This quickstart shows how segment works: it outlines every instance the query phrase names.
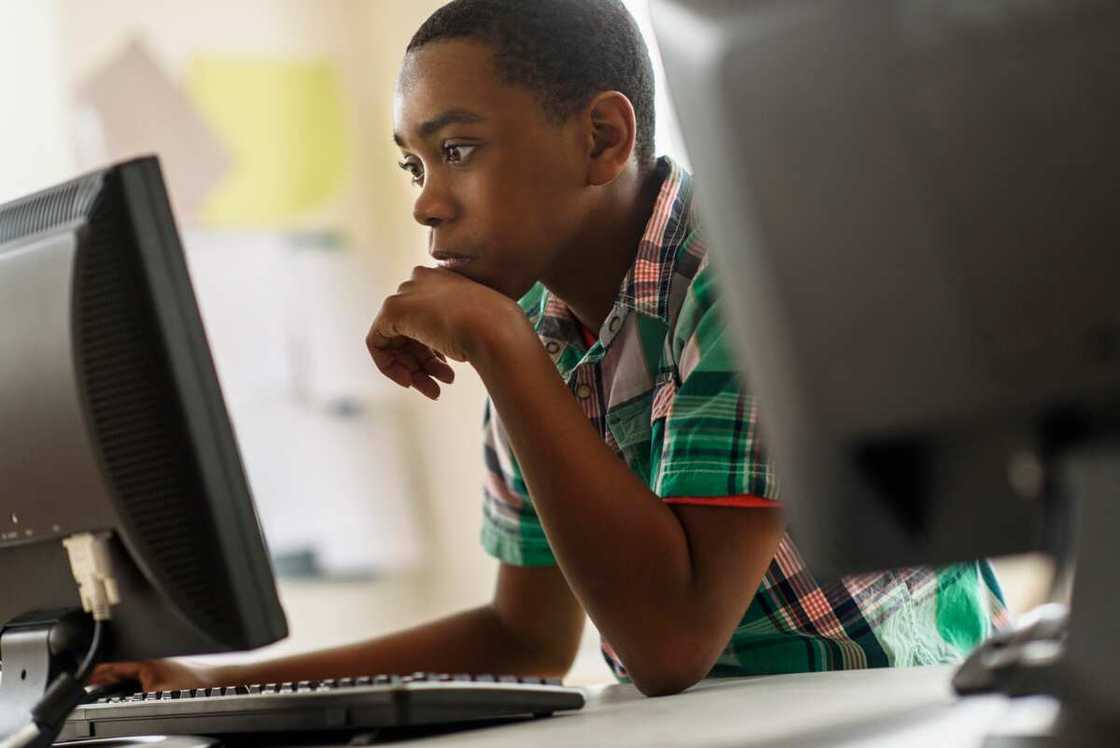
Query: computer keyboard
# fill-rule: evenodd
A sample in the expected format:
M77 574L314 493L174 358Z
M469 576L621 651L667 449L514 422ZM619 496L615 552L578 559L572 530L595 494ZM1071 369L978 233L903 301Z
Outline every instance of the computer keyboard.
M222 735L241 733L318 731L359 731L379 728L429 725L551 715L554 711L577 710L585 704L582 690L561 685L559 680L529 677L416 673L409 676L385 675L292 683L274 683L143 693L101 698L77 707L68 719L57 740L181 734Z

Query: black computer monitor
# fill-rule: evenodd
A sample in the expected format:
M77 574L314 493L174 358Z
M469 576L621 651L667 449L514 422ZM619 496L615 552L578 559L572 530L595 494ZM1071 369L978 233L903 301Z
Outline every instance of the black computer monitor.
M1115 205L1120 159L1120 4L1095 0L781 1L653 0L653 21L695 176L700 207L721 275L731 337L750 388L757 394L762 431L779 474L792 530L814 573L828 577L864 570L969 559L1043 547L1048 515L1078 498L1079 548L1068 656L1056 688L1097 717L1120 718L1120 640L1114 629L1120 610L1114 590L1120 470L1120 212Z
M36 644L35 634L83 609L63 540L88 532L105 539L120 602L112 607L100 653L101 660L128 660L252 649L286 636L286 620L278 600L269 559L209 351L157 158L131 160L0 206L0 628L0 737L26 719L24 711L63 662L58 632Z

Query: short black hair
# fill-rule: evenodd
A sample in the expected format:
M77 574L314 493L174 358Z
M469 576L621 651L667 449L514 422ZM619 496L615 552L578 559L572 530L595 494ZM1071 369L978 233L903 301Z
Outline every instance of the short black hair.
M509 83L526 86L536 93L547 115L560 122L586 105L595 94L604 91L620 91L633 103L637 122L635 152L640 165L648 165L653 162L655 122L653 70L649 54L636 22L619 0L453 0L430 16L410 40L406 54L435 41L465 38L478 40L493 46L498 74Z

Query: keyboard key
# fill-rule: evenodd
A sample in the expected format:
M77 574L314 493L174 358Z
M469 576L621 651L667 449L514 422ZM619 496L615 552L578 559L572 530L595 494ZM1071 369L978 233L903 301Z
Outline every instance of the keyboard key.
M179 691L179 698L192 698L192 691L189 689L183 689Z
M256 695L262 693L262 686L259 684L250 684L248 687L248 693L251 695Z

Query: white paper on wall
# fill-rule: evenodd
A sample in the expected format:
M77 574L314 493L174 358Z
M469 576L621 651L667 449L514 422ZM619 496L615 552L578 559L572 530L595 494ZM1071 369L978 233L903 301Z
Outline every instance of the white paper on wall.
M344 576L405 568L420 561L423 539L415 511L397 398L380 381L364 349L364 331L369 323L362 301L364 281L349 252L313 250L285 235L193 233L183 237L193 282L218 373L271 553L278 557L310 552L318 568L327 575Z
M161 69L150 50L137 38L127 44L119 53L77 85L73 94L77 105L76 132L80 160L85 169L142 155L157 154L160 158L171 201L180 220L188 224L195 223L206 198L230 168L231 156L182 87Z

